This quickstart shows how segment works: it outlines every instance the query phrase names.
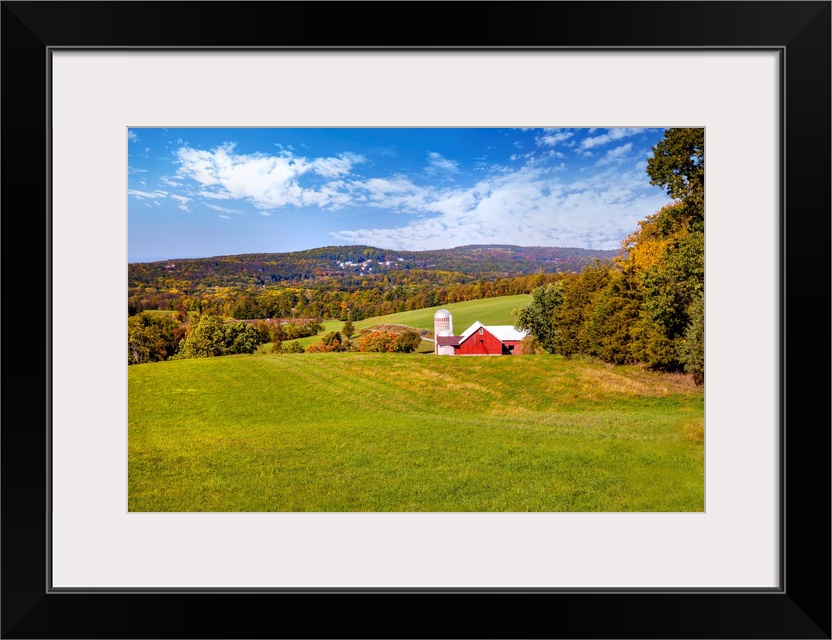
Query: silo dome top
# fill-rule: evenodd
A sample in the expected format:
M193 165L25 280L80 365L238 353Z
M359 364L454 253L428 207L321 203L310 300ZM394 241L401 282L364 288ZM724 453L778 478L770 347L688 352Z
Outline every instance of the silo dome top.
M450 318L451 315L449 311L445 309L441 309L436 312L433 319L447 318Z
M437 334L438 337L453 337L453 332L449 330L445 329L444 330L440 330Z

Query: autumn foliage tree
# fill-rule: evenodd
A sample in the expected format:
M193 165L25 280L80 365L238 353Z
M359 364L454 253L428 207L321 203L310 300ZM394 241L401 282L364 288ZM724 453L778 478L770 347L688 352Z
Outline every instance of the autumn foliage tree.
M192 358L211 357L244 353L253 353L260 343L260 336L256 328L243 322L235 322L227 323L219 316L205 315L189 325L186 337L180 348L179 352L183 358Z
M359 351L364 352L411 353L417 349L421 341L420 335L410 331L405 331L398 333L393 333L385 331L372 331L364 334L359 341Z
M141 364L165 360L175 354L185 333L181 323L169 317L152 315L148 313L143 313L128 318L128 364Z

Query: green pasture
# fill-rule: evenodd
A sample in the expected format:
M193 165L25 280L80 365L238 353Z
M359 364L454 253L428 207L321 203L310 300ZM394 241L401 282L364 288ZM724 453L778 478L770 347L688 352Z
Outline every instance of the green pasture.
M392 314L385 316L370 318L354 323L357 330L383 323L390 324L399 324L421 329L433 330L433 315L441 308L447 309L452 315L454 333L459 335L472 324L478 320L486 325L513 325L514 319L511 310L527 305L531 302L531 295L516 295L482 299L444 305Z
M130 512L243 511L399 512L406 511L514 512L617 511L685 512L704 511L704 393L687 378L548 355L501 357L422 357L400 354L327 353L319 354L236 356L162 362L129 367L128 502Z

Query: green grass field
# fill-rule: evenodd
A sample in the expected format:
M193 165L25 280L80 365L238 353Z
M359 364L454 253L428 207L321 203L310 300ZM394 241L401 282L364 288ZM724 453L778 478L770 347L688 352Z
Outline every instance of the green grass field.
M433 316L440 308L444 308L451 312L453 319L454 334L459 335L472 324L478 320L486 325L492 325L513 324L514 320L511 310L527 305L531 302L531 295L517 295L475 300L398 313L380 317L370 318L354 323L357 331L380 323L399 324L421 329L433 330Z
M444 357L391 354L336 353L263 356L234 356L129 366L129 511L458 511L507 512L530 511L704 511L704 393L683 376L656 374L634 367L617 367L548 355L504 357Z

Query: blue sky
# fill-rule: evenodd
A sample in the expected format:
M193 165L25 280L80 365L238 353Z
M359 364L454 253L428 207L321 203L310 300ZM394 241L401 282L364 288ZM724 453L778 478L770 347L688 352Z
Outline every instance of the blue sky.
M499 128L314 128L133 128L128 130L128 258L130 262L262 252L284 252L334 245L367 244L387 249L418 250L454 247L469 244L506 244L614 249L637 227L637 222L670 202L662 188L651 186L644 167L653 147L663 136L662 128L507 129Z

